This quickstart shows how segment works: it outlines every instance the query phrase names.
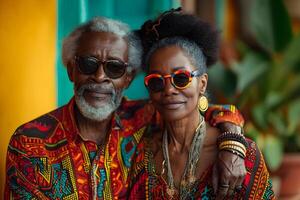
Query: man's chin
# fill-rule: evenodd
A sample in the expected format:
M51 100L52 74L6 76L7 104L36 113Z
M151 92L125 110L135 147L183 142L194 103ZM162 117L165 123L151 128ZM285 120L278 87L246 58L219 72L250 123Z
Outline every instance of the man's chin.
M108 104L111 102L111 96L104 96L98 97L92 96L94 97L88 96L83 96L84 100L88 105L93 107L96 108L96 109Z
M106 99L96 100L93 98L92 102L91 99L88 100L82 96L75 96L75 101L80 112L83 116L91 120L96 121L102 121L106 119L115 111L116 107L113 102Z
M88 105L93 108L96 109L103 108L101 107L105 106L109 104L109 101L106 99L96 99L98 100L90 101L85 101L87 105Z

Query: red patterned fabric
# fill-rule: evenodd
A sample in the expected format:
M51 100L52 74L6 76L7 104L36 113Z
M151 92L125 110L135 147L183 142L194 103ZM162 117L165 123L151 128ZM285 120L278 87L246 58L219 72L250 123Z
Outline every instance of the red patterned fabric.
M136 158L133 166L131 179L129 199L144 199L148 200L153 199L157 200L180 199L179 195L170 197L167 192L167 183L161 175L156 173L154 158L149 146L151 138L145 137L138 146L137 151L139 153ZM266 199L264 200L276 199L272 189L272 185L269 176L264 160L261 153L254 142L249 139L247 139L249 146L246 153L245 164L247 172L242 188L239 192L235 192L234 197L227 197L224 199L232 199L239 200L244 199L251 200ZM188 193L189 195L187 199L195 199L202 200L215 199L215 196L212 184L212 165L204 172L199 180L195 182L192 188Z
M121 106L115 113L111 123L112 127L107 144L100 146L90 141L84 141L80 136L74 118L74 100L72 99L68 104L19 127L11 138L8 148L7 154L5 199L122 199L126 198L128 186L128 176L134 154L146 127L150 126L154 128L158 126L159 116L154 110L152 106L145 101L130 101L123 99Z
M234 123L235 124L241 126L239 127L243 127L244 125L244 118L236 107L232 105L210 105L208 109L205 114L205 118L212 126L216 126L217 124L225 122L229 122L233 121Z
M127 191L127 186L128 170L131 165L131 158L144 131L145 125L149 123L152 117L154 112L153 108L144 101L128 101L124 99L120 108L115 114L112 121L112 128L108 142L104 147L100 148L93 142L89 141L85 141L79 136L74 117L74 100L71 100L69 104L25 124L18 128L12 137L8 148L6 172L7 172L5 194L5 199L31 199L35 198L40 199L105 199L120 198L124 197Z

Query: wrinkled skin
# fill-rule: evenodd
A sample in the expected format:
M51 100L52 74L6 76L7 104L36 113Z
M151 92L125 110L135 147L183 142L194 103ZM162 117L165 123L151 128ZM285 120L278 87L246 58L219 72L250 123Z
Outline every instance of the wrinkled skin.
M217 193L217 199L223 199L227 194L230 195L236 186L238 186L242 184L244 177L246 172L244 164L244 160L236 155L226 151L220 151L218 155L213 177L214 183L214 188ZM122 52L126 52L126 48L118 38L114 38L113 35L102 33L92 33L94 32L85 35L87 36L82 38L83 44L80 45L81 48L76 52L80 55L96 55L99 59L103 60L108 59L107 57L111 56L110 54L114 53L113 57L121 58L122 60L126 61L127 53L121 54ZM79 73L76 67L72 66L72 68L68 68L69 72L70 78L75 84L77 86L90 82L109 84L113 84L115 89L123 89L124 84L126 88L129 84L131 79L126 79L127 75L116 80L109 80L103 72L103 68L101 66L98 71L95 75L89 76L84 75ZM224 123L219 125L220 132L228 131L241 133L241 128L233 124L229 123ZM119 51L111 51L111 46L114 47L114 45L106 46L103 45L108 44L102 41L104 40L117 45L119 50ZM87 100L94 105L101 104L95 101L94 99L87 96ZM230 184L229 188L225 189L219 186L222 184ZM125 49L124 51L120 50L121 47ZM98 49L104 49L103 52Z
M237 187L242 185L246 172L244 161L245 160L230 152L226 151L220 151L218 154L217 161L215 164L213 174L213 186L217 196L216 198L217 200L224 199L227 195L232 196L234 191ZM240 127L228 122L219 124L219 129L223 132L228 131L236 133L242 133L242 129ZM221 187L222 184L230 186L228 187Z
M198 82L194 79L189 87L183 90L178 90L170 84L170 80L166 80L166 85L163 91L155 93L150 92L150 97L157 110L159 111L165 121L174 121L186 118L192 115L199 96L197 94L205 92L206 81L205 78L201 77ZM215 163L213 177L213 185L218 199L224 199L227 195L231 197L236 187L242 185L246 171L243 159L236 155L227 151L220 151L218 154L217 159ZM178 68L173 66L187 66L184 68L191 71L195 69L190 62L189 58L184 55L177 47L172 47L167 47L157 50L152 56L150 60L150 73L170 74L170 73ZM220 133L228 131L235 133L241 133L241 128L231 123L223 123L218 126ZM175 182L179 182L181 177L177 174L181 174L180 168L182 168L186 165L181 166L180 164L173 168ZM164 102L183 102L175 109ZM176 153L176 160L178 163L186 163L180 157L178 153ZM221 187L221 185L228 185L228 188ZM176 174L180 177L179 178L175 176Z
M102 108L113 100L113 92L120 94L124 89L128 87L133 77L132 75L126 72L122 77L115 79L109 78L105 73L102 64L94 74L87 75L80 73L74 59L67 66L69 79L73 82L75 96L78 96L78 88L91 84L99 87L95 87L92 89L85 89L82 96L85 102L89 105L97 109ZM111 60L118 60L124 62L128 62L128 46L126 40L114 34L105 32L86 32L81 37L78 43L78 47L76 49L76 56L93 56L102 61ZM105 140L107 134L109 133L112 113L103 120L97 121L84 116L81 111L76 113L76 116L81 136L97 143L98 144L102 144ZM111 113L114 111L112 108Z

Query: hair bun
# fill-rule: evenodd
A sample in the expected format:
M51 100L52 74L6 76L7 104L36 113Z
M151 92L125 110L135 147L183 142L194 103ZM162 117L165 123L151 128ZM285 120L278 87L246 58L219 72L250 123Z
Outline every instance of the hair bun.
M218 32L208 23L201 20L197 17L193 15L183 13L181 8L176 9L172 9L161 14L157 19L153 20L149 20L144 23L139 31L139 34L142 40L145 54L149 51L153 44L160 40L164 38L171 37L183 37L187 39L196 43L200 47L204 54L207 60L207 67L215 63L217 59L218 55L219 40L218 39Z

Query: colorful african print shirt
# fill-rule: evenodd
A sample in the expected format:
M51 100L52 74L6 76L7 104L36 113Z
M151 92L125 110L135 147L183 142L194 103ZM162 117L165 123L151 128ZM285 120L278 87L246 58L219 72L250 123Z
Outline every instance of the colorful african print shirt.
M99 146L95 143L91 141L86 141L80 137L74 116L74 98L68 104L23 125L19 127L13 135L8 146L6 168L6 174L5 199L120 199L126 199L128 188L128 176L134 154L146 127L150 124L153 127L157 126L159 121L159 115L154 111L153 107L145 101L129 101L124 98L119 108L114 114L111 124L111 131L107 143L103 146ZM219 109L221 111L211 116L215 118L223 118L227 121L223 111L228 112L242 119L239 113L232 109L216 107L216 109L210 108L215 111Z
M163 200L174 199L180 199L179 193L169 197L167 182L161 175L156 172L154 158L149 146L150 142L148 136L143 138L137 148L137 152L139 153L134 161L131 179L129 199ZM261 153L254 142L247 138L248 146L245 161L245 165L247 173L243 183L242 188L239 192L235 191L234 196L225 198L225 199L242 200L240 199L251 200L270 200L275 198L268 172L263 158ZM186 200L208 200L215 199L215 195L212 184L212 176L213 166L211 166L202 174L199 180L195 181L186 193L187 197Z

